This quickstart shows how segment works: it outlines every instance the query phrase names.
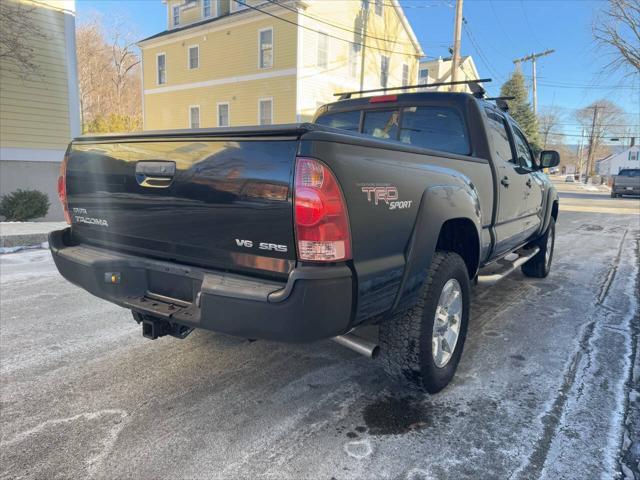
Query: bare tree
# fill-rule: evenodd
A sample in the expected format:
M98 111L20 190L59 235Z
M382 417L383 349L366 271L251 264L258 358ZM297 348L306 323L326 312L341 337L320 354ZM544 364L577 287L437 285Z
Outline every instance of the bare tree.
M581 109L576 112L576 118L583 126L588 136L588 145L587 176L591 174L597 157L602 155L608 151L608 147L604 144L604 139L618 137L625 132L623 112L618 106L607 100L602 99L597 101L586 107Z
M539 115L538 116L537 120L542 143L542 148L546 149L548 144L553 144L557 143L557 135L553 132L557 131L558 124L561 120L561 115L559 109L552 108Z
M39 40L47 40L47 36L34 19L35 6L31 6L12 0L1 0L0 5L0 60L15 73L24 79L38 73L38 66L34 59L35 53L35 43Z
M630 70L630 74L638 74L640 70L640 0L609 0L606 8L593 26L593 34L598 44L612 53L612 59L609 66L616 69Z
M106 28L103 24L101 17L95 17L89 21L80 25L76 31L79 80L83 131L107 132L135 130L141 128L140 58L136 53L132 35L124 21L115 19Z

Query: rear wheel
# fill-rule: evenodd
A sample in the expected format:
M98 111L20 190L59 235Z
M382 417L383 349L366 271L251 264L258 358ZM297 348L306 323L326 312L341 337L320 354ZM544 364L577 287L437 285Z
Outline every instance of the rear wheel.
M523 272L526 276L538 278L544 278L549 274L552 261L555 242L555 219L551 217L549 225L544 235L531 244L539 247L540 251L531 259L521 267Z
M611 192L611 198L617 198L618 195L612 191Z
M466 266L462 258L456 253L437 251L432 260L420 299L417 304L380 325L380 360L385 371L394 378L403 380L434 394L442 389L452 380L461 357L466 335L469 317L470 291L470 283Z

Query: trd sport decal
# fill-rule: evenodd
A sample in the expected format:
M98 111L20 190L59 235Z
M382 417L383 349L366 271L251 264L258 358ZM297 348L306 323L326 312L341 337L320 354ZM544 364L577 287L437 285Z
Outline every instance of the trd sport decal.
M389 210L406 209L411 208L412 200L405 200L403 201L399 200L399 195L397 187L388 185L370 184L360 184L361 191L367 195L367 199L369 203L374 203L376 206L380 204L387 205Z

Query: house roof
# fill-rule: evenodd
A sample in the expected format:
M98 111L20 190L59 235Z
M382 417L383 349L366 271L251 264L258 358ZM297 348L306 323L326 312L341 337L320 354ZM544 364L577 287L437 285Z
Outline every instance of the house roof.
M210 24L219 23L226 23L236 20L239 16L257 12L257 10L249 8L216 17L210 18L179 27L166 30L138 41L138 46L149 41ZM416 54L424 57L424 53L416 36L398 0L392 0L392 4L403 26L416 50ZM268 1L251 6L258 7L266 7L271 10L276 9L281 6ZM296 2L294 1L290 3L299 3L304 4L304 1Z

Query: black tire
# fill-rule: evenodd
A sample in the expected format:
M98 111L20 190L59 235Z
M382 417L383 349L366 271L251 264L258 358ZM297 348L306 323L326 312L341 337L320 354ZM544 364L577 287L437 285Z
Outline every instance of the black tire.
M432 393L440 391L452 380L461 357L466 336L470 310L470 282L466 266L462 258L457 253L436 251L433 257L418 303L381 324L379 332L380 354L378 358L387 374L393 378L408 382L414 386ZM452 279L456 279L460 287L462 304L459 331L453 352L445 365L438 367L432 352L432 336L439 299L445 285Z
M618 195L612 191L611 194L611 198L617 198Z
M555 244L555 219L551 217L549 225L544 235L531 244L533 246L537 246L541 249L536 255L521 267L523 274L529 277L540 278L544 278L548 276L553 258L553 252ZM550 247L550 252L547 258L547 251Z

